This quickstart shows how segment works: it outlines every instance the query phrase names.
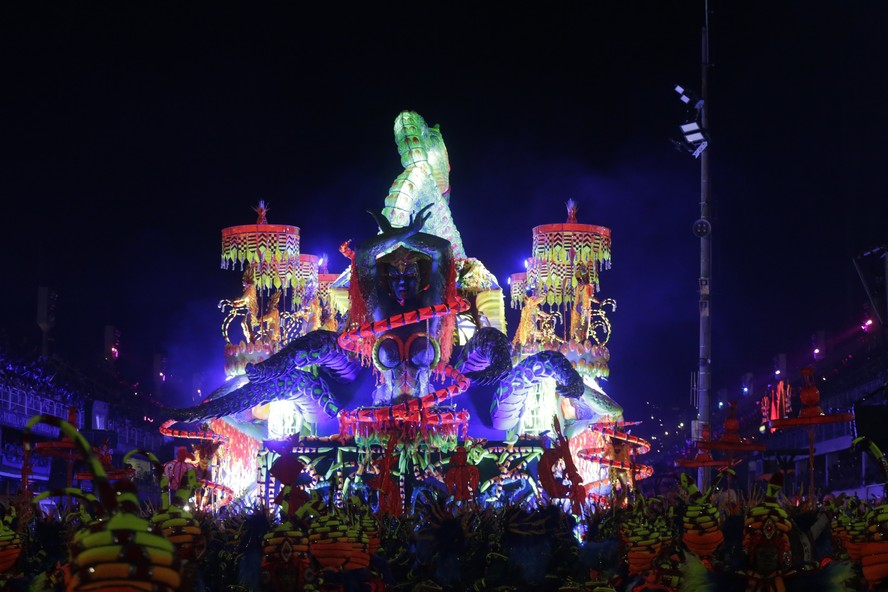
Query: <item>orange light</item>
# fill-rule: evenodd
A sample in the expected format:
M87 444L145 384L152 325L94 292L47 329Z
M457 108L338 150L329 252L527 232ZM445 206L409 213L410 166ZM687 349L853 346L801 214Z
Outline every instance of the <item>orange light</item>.
M254 418L263 421L267 421L269 417L270 413L270 403L266 403L268 404L259 405L252 408L251 412Z

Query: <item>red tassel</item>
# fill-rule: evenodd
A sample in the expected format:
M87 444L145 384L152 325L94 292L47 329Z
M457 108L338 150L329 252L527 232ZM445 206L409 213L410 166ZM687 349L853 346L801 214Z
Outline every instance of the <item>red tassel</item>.
M351 274L349 282L349 300L350 302L348 322L350 327L360 327L369 322L369 315L366 302L360 288L355 260L352 256L351 263ZM369 365L370 360L375 339L372 335L364 335L363 332L361 338L355 351L358 355L363 365Z
M451 259L447 274L446 284L444 298L444 302L451 307L451 313L442 320L441 327L441 332L439 342L441 355L440 356L440 363L444 365L448 365L452 352L454 335L456 323L456 316L458 308L458 295L456 285L456 268L453 260Z

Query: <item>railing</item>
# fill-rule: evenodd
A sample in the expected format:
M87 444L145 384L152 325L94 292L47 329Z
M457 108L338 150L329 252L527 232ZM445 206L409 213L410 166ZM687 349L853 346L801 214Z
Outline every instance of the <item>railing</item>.
M799 428L789 429L771 435L768 444L768 448L794 448L796 449L807 448L809 444L809 428ZM853 436L851 422L839 422L841 423L823 424L814 426L814 431L815 443L827 441L849 436Z
M117 447L119 451L125 448L130 449L138 449L156 450L161 447L163 438L158 432L154 432L139 428L134 427L119 421L109 420L108 425L109 429L115 431L118 435Z
M850 408L875 391L878 391L888 380L888 371L881 371L874 378L853 388L844 391L838 394L830 396L824 396L821 401L821 406L825 408L850 409Z
M29 419L37 415L52 415L67 420L70 405L63 403L16 386L0 384L0 424L23 430ZM138 448L156 450L162 445L162 436L157 432L131 426L123 422L108 419L108 428L118 433L118 448L125 449ZM58 430L49 426L40 425L35 427L34 431L42 435L56 437ZM84 424L84 409L77 405L78 414L75 428L82 429Z
M68 410L70 406L49 398L25 390L19 387L6 385L0 385L0 409L10 410L23 415L29 418L39 414L53 415L64 419L68 418ZM82 423L82 409L78 409L78 424Z
M69 405L20 387L7 384L0 384L0 425L23 430L30 419L37 415L52 415L67 420ZM33 427L33 432L40 435L50 437L57 437L59 432L57 428L44 424L39 424ZM82 426L83 409L77 406L78 418L76 423L78 428Z

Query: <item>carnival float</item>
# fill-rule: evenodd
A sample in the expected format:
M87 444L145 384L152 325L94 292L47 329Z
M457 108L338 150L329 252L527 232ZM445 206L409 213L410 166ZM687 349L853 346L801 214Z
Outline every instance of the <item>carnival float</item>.
M481 476L470 497L486 504L550 500L572 505L577 514L589 499L609 500L612 493L629 491L652 471L636 459L650 448L624 421L622 409L600 386L608 374L610 319L617 303L611 298L600 298L600 276L611 264L611 230L577 221L577 203L568 200L566 221L534 227L526 270L509 278L511 304L522 316L512 339L506 336L504 290L480 260L466 254L450 208L449 158L441 133L415 112L402 112L395 121L395 139L404 169L393 183L363 242L342 244L345 269L337 275L326 272L330 262L300 251L300 228L268 222L268 205L259 202L256 222L222 230L222 267L241 272L243 294L220 302L227 383L195 408L169 410L164 435L220 442L219 467L234 495L251 495L270 503L282 486L269 469L282 454L296 453L306 467L306 491L334 489L337 502L358 494L395 511L413 507L417 494L436 490L447 493L452 454L463 450Z
M876 589L888 579L888 505L865 500L835 499L821 506L803 505L784 492L779 472L759 495L725 507L713 495L741 454L761 447L740 437L732 414L718 440L701 439L696 459L675 459L678 467L719 469L705 492L683 473L674 496L643 497L636 483L653 475L642 457L650 448L605 389L615 300L601 295L601 274L611 265L611 229L578 221L578 204L568 199L566 221L535 226L524 271L509 276L509 301L521 314L512 337L507 336L504 289L478 258L467 256L450 210L450 166L441 131L409 110L395 118L395 138L404 170L394 181L363 242L343 242L344 270L329 274L330 260L300 251L300 227L268 222L269 205L259 202L256 222L222 230L222 268L241 274L241 295L219 301L226 382L195 407L165 410L161 432L176 442L176 458L164 463L150 450L129 450L121 467L113 467L108 451L90 444L69 422L52 416L34 416L25 432L43 423L61 430L58 442L32 444L26 434L25 455L64 454L69 463L68 487L27 496L25 505L3 508L0 524L0 582L24 590L536 590L610 592L737 590L756 591ZM49 528L33 510L49 496L77 499L51 536L22 542L27 529ZM159 507L148 507L136 496L131 465L145 458L161 499ZM827 421L817 409L816 386L807 385L802 425ZM873 443L863 438L857 443L888 472L888 462ZM71 486L73 459L87 463L75 477L87 490ZM52 539L64 541L62 550L46 551ZM727 459L713 459L711 451L727 452Z

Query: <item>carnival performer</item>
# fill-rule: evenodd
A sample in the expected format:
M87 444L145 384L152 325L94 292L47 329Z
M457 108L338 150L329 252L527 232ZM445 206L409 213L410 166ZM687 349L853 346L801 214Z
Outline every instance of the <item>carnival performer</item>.
M167 462L164 466L164 474L168 481L170 491L174 492L180 488L186 473L190 470L196 470L196 466L191 461L195 460L194 455L184 446L177 447L176 460Z

